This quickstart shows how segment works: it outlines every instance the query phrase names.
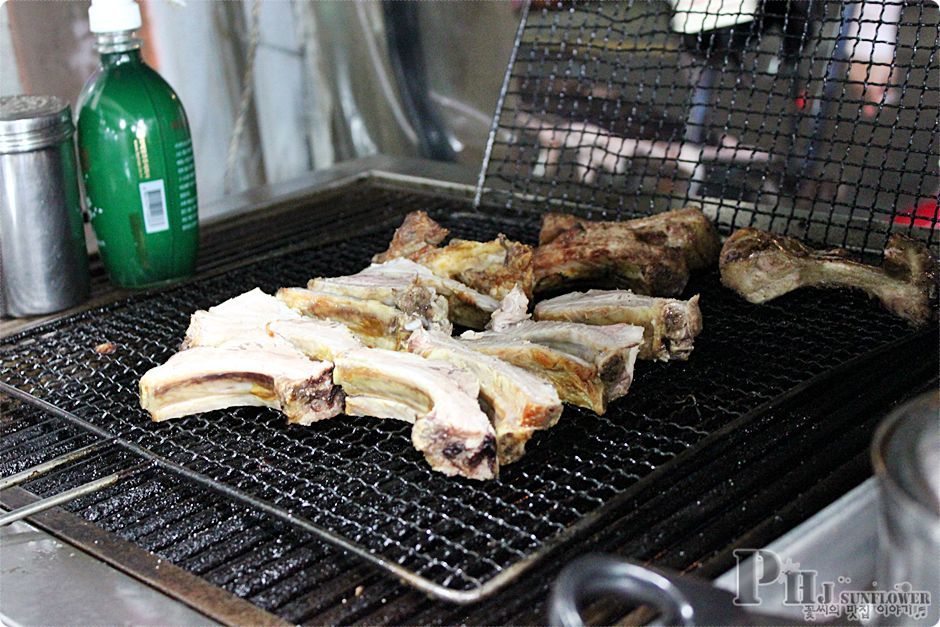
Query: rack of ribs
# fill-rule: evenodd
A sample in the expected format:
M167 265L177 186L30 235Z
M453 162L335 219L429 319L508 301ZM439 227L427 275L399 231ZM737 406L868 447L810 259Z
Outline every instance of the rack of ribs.
M694 338L702 331L702 318L697 295L688 300L681 300L644 296L621 290L592 290L585 292L573 292L537 303L534 310L534 319L575 322L593 325L607 325L621 323L641 326L644 330L643 339L638 358L645 360L687 360L693 349Z
M883 265L878 267L854 261L844 249L814 250L795 238L745 227L735 232L727 239L721 252L720 265L722 283L752 303L764 303L796 289L809 286L834 288L845 287L863 290L894 314L917 326L925 325L937 316L938 270L937 261L924 244L899 234L890 235L885 249Z
M562 412L561 401L555 388L546 380L500 359L473 350L463 343L451 337L432 331L416 330L406 345L407 350L429 359L447 362L474 375L479 380L479 399L491 419L495 432L499 465L512 463L522 457L526 443L537 430L548 429L556 424Z
M347 394L346 413L353 415L371 415L414 421L411 437L413 446L423 454L433 469L448 475L459 475L474 479L491 479L498 476L498 466L495 430L478 403L479 384L474 376L446 362L428 359L410 353L365 348L348 351L338 356L335 361L334 380Z
M397 258L405 258L425 266L438 276L458 281L482 293L499 300L505 297L517 283L527 295L531 296L534 283L532 266L533 250L531 246L510 240L501 234L494 240L487 242L454 239L445 246L439 247L449 232L422 211L415 211L408 214L394 235L388 250L373 257L373 263L379 263Z

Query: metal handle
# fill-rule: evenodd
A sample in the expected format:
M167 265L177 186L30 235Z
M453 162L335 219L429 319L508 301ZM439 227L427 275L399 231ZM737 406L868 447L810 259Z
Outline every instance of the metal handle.
M704 581L691 577L675 575L604 555L590 555L575 560L562 571L553 586L549 610L551 625L565 627L583 627L584 623L579 610L579 603L603 595L613 595L632 603L651 606L660 613L654 625L679 625L683 626L715 624L731 625L794 624L785 618L748 612L733 604L733 595Z

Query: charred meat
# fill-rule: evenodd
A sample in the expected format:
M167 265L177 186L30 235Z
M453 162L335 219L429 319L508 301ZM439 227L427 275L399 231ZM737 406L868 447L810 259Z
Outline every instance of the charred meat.
M698 208L685 208L639 219L620 222L586 220L568 214L549 214L544 217L538 247L532 260L537 292L553 291L565 286L590 283L596 286L630 289L640 294L662 296L676 296L685 288L690 271L708 267L716 261L720 245L717 232L711 222Z
M534 312L535 319L575 322L593 325L606 325L624 323L644 327L643 340L638 357L645 360L687 360L693 349L694 338L702 331L702 318L698 303L699 297L695 296L688 301L644 296L621 290L591 290L587 292L574 292L537 303Z
M405 258L425 266L438 276L458 281L479 292L499 300L505 297L517 283L527 295L531 297L534 280L532 265L533 249L528 245L512 241L500 234L496 240L483 242L455 239L442 248L438 246L449 233L422 211L416 211L409 214L394 235L388 250L374 257L372 262L379 263L396 258Z
M435 249L448 236L449 231L435 221L424 211L414 211L406 215L402 223L395 232L388 249L383 253L378 254L373 257L373 263L381 263L397 258L404 258L414 260Z
M584 285L632 290L643 294L675 296L681 293L689 279L689 270L683 254L677 250L646 243L629 230L604 226L615 223L596 223L594 227L587 229L577 226L562 232L553 239L537 248L533 260L536 293L553 292L565 287Z
M313 361L296 351L279 347L252 348L248 347L194 347L175 354L167 362L148 371L141 379L139 385L141 407L149 412L155 422L197 413L237 406L264 406L279 409L287 416L289 422L306 425L338 415L343 410L343 394L332 382L332 363Z
M695 271L714 266L717 261L721 245L718 233L713 224L700 209L692 207L668 211L646 217L617 222L606 222L585 220L569 214L547 214L543 219L539 239L540 246L549 243L566 231L575 228L598 231L610 234L619 231L629 231L644 243L674 249L682 252L689 270Z
M433 469L448 475L459 475L474 479L492 479L498 475L495 432L488 418L478 404L479 385L472 375L446 362L428 360L413 354L375 349L359 349L344 353L336 358L334 379L354 401L346 408L351 413L377 412L387 417L407 420L413 416L412 443L416 449L422 452Z
M490 417L495 430L497 452L500 465L516 461L523 455L525 444L537 430L550 428L558 421L562 410L561 401L555 389L548 381L500 359L473 350L460 341L440 333L418 330L413 333L407 344L407 350L429 359L447 362L476 376L480 387L479 399Z
M938 274L937 261L924 244L899 234L890 235L885 251L883 264L881 268L852 260L843 249L821 251L812 249L793 237L778 235L752 228L735 231L725 243L721 253L720 266L722 283L753 303L763 303L802 287L848 287L862 290L880 301L885 308L915 326L922 326L937 316L936 303L938 288Z
M531 246L513 241L500 234L497 239L486 242L481 242L458 239L451 240L445 247L429 251L419 257L416 261L427 267L437 275L456 280L501 301L517 284L531 298L534 281L532 265L533 250Z

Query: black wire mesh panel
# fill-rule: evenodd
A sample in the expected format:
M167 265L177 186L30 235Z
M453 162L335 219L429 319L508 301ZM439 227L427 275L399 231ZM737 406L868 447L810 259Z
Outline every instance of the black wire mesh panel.
M940 89L937 4L926 0L902 4L887 0L846 3L824 0L682 0L636 2L536 2L527 12L496 117L481 191L484 200L509 207L544 211L546 200L555 201L554 209L621 218L699 203L716 218L722 230L754 225L817 242L880 252L887 232L900 231L935 244L940 220L934 218L940 179L938 168L938 96Z
M600 417L569 406L558 426L533 438L522 461L504 468L499 481L481 483L434 474L410 444L409 426L392 421L341 417L309 427L288 426L277 412L253 408L218 411L156 424L138 407L137 380L147 369L166 360L177 348L192 313L257 286L269 292L283 285L303 284L310 276L354 273L366 265L373 252L385 249L393 228L386 217L385 224L332 245L301 248L158 294L134 297L111 306L99 308L6 341L0 348L1 379L205 476L269 502L418 575L438 592L478 590L510 567L567 538L563 535L638 481L719 428L804 381L858 355L907 336L910 330L863 295L805 290L760 307L749 305L721 286L714 272L694 279L687 294L700 293L705 326L689 363L639 363L631 392ZM493 217L479 212L445 214L434 213L458 237L489 239L501 232L524 241L533 241L538 229L533 221ZM110 341L116 350L102 355L94 347Z

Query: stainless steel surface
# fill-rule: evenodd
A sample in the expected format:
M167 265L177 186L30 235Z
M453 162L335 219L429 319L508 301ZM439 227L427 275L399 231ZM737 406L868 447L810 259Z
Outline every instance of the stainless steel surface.
M929 591L932 601L926 620L915 620L906 616L900 617L896 624L935 625L940 619L940 504L937 492L937 470L940 463L940 392L934 390L901 407L879 426L872 449L872 458L881 494L880 514L878 518L879 558L877 571L878 589L890 591L907 587L912 591Z
M61 310L77 305L89 296L89 276L80 201L70 108L68 104L54 98L11 96L0 99L0 238L0 313L13 316L37 315Z
M80 550L27 523L19 522L0 529L0 624L12 627L23 625L218 625L214 621Z
M788 559L802 568L816 570L816 582L833 582L835 595L844 590L869 590L875 578L877 543L878 492L875 478L870 478L806 521L763 548L773 552L783 560ZM803 606L785 603L785 588L781 585L773 585L760 588L761 611L794 619L804 618ZM755 560L749 557L737 567L725 572L713 582L716 586L736 595L739 577L749 578L755 575Z

